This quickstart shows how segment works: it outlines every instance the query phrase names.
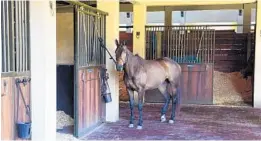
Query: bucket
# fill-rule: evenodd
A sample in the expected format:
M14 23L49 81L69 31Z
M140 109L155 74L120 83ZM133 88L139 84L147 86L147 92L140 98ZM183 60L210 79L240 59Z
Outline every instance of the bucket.
M28 139L30 137L31 131L31 122L17 122L16 125L17 127L18 137L22 139Z
M112 101L111 97L111 93L106 93L108 94L103 94L103 96L105 103L108 103Z

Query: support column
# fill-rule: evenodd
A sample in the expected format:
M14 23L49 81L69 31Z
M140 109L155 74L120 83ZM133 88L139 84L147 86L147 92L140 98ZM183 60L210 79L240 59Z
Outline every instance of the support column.
M100 0L102 1L97 1L97 8L106 12L108 12L109 16L107 16L106 23L106 45L108 49L113 56L115 56L115 50L116 48L115 39L119 39L119 2L118 0L110 1L104 1ZM112 99L112 102L106 104L106 121L112 122L116 122L119 118L119 81L118 72L116 71L114 62L110 59L110 55L106 54L106 65L107 71L109 74L109 78L108 83L110 87Z
M165 26L172 26L172 11L171 7L167 6L165 8Z
M249 4L244 4L243 19L243 25L245 25L241 28L243 28L243 33L244 33L248 34L247 43L247 60L248 60L251 54L251 36L250 34L251 28L250 24L251 26L251 5Z
M0 49L0 60L1 64L0 66L0 70L2 73L2 47ZM0 112L2 115L1 106L2 105L1 102L2 100L0 98ZM2 45L2 34L0 34L0 44ZM0 126L2 130L2 126L1 123L2 119L0 121ZM0 139L2 139L1 130L0 132ZM0 33L2 33L2 28L0 28ZM2 77L0 72L0 78L2 79ZM2 6L0 6L0 7L0 12L2 9L1 10ZM1 81L3 80L0 81L0 87L1 85L2 87ZM0 88L0 92L2 93L1 87Z
M255 50L255 59L254 76L254 91L253 95L254 99L254 107L259 108L261 108L261 87L259 86L258 86L261 82L261 56L258 54L261 54L261 47L260 49L261 43L261 0L257 0L256 15L256 33Z
M145 32L146 18L147 14L146 16L147 9L146 5L142 4L134 4L133 7L133 52L134 54L138 54L142 57L145 58L145 41L146 43L145 36Z
M243 19L243 26L244 24L243 29L243 33L247 33L250 32L251 28L250 26L251 22L251 5L249 4L244 4Z
M30 1L30 30L31 62L31 96L32 104L31 102L32 126L32 140L56 140L56 4L54 0L50 1Z
M143 58L145 59L146 47L146 36L145 29L147 13L147 9L146 5L140 3L136 3L134 4L133 5L133 54L138 54ZM135 105L137 105L138 101L138 97L137 92L134 92L134 97ZM144 99L145 101L145 98Z

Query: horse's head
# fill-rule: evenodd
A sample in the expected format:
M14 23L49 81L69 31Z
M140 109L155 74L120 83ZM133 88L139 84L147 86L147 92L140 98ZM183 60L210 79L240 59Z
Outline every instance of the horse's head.
M116 65L117 71L122 71L123 69L123 67L126 62L127 50L128 50L126 45L124 41L124 43L119 43L117 39L115 41L117 47L115 51L117 66Z

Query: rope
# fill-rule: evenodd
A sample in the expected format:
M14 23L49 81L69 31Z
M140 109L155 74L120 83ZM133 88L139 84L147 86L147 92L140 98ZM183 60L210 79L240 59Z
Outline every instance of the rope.
M95 33L96 31L96 35L100 43L100 46L105 49L110 56L110 59L112 59L116 66L117 64L115 60L112 56L109 51L105 46L103 43L103 39L101 37L98 28L97 30L97 26L95 26L97 23L97 19L96 21L94 17L93 17L94 31ZM99 12L97 17L99 20L100 16L100 15Z

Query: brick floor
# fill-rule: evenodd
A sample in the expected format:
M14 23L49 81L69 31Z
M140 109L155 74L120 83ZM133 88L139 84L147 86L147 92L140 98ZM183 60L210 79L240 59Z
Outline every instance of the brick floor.
M186 106L182 106L181 111L177 118L176 122L172 125L167 123L160 123L160 110L163 105L145 105L143 113L144 121L143 130L137 130L136 127L138 116L138 111L135 107L135 128L128 128L129 116L129 109L128 104L122 103L124 104L120 104L120 120L115 123L107 123L98 128L84 139L105 140L123 140L121 139L130 140L155 140L162 139L169 140L167 139L178 140L197 140L201 139L208 140L223 140L232 139L236 140L257 139L261 139L261 109L256 109L249 107L229 107L207 106L192 105ZM167 115L168 119L170 114L170 110Z

